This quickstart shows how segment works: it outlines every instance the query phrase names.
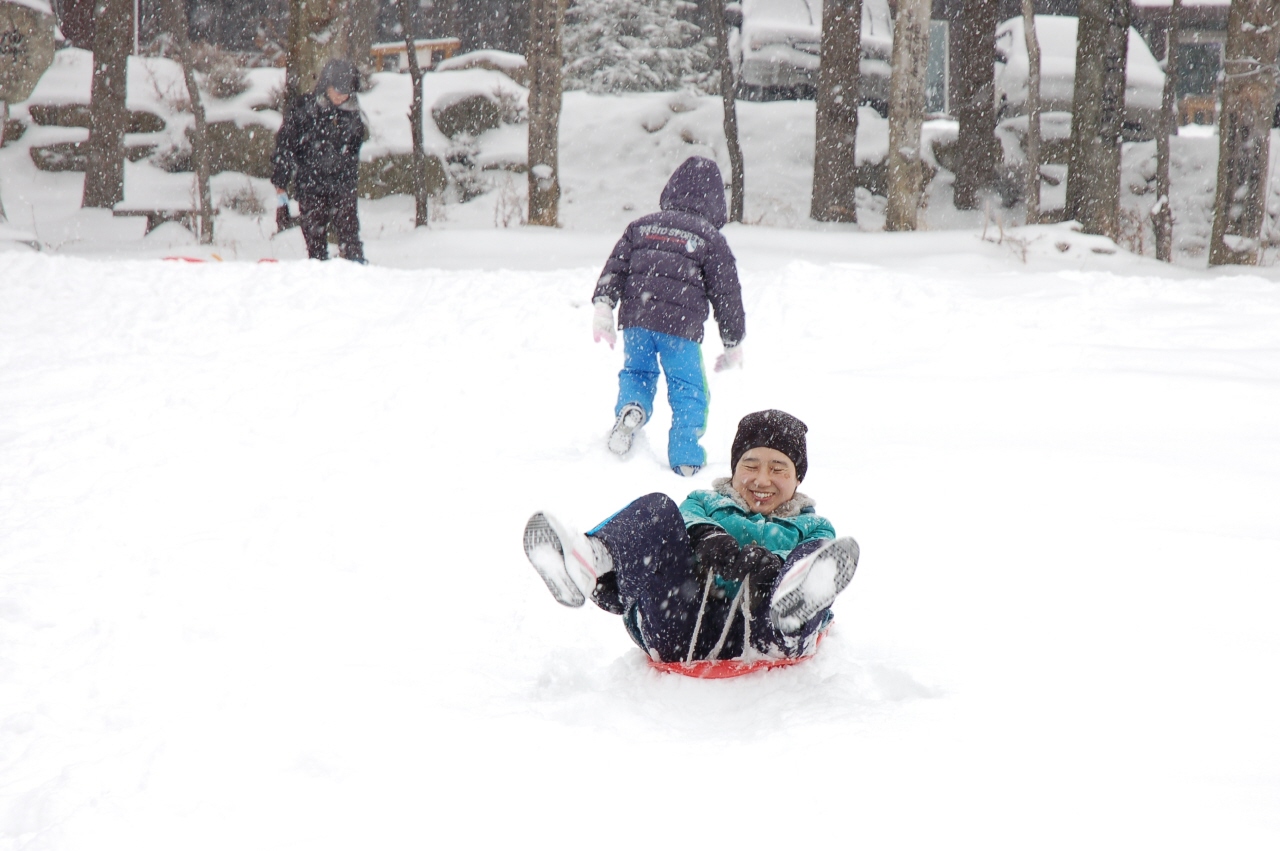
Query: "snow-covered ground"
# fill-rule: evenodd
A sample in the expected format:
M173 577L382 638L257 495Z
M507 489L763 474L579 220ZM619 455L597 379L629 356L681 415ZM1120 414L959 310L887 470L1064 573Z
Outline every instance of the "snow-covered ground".
M565 229L494 227L495 196L443 207L443 220L415 232L405 198L362 205L371 267L304 261L296 230L277 238L251 217L224 216L218 246L200 248L175 224L142 238L140 222L78 209L79 175L34 175L20 146L0 152L10 226L39 229L43 252L0 242L0 844L18 851L498 847L535 842L562 848L740 847L1274 849L1280 838L1280 337L1280 270L1168 268L1062 226L885 234L863 227L748 225L725 229L740 263L748 318L745 370L711 375L710 465L690 484L665 469L665 404L624 461L604 449L621 354L590 342L590 289L622 222L651 208L670 168L698 145L656 132L650 155L600 142L612 108L639 126L659 105L693 134L716 123L657 99L567 99ZM742 413L781 407L810 423L810 473L802 488L864 554L819 657L796 668L706 683L653 672L612 615L557 606L520 551L523 520L539 508L586 527L646 491L681 496L728 472L728 445ZM803 198L805 104L743 104L757 197ZM160 256L222 257L186 264Z
M865 554L822 655L805 666L731 682L694 682L651 673L612 615L556 606L519 550L523 519L543 507L585 526L653 489L681 497L689 486L664 469L664 406L625 462L603 449L620 355L589 342L589 290L611 235L524 231L428 232L396 249L420 259L415 270L301 262L189 264L6 253L0 299L0 831L12 849L406 847L437 839L639 847L672 830L686 843L815 841L882 848L935 847L977 837L988 847L1274 847L1278 824L1280 528L1280 303L1275 275L1171 273L1128 256L1034 250L1026 265L977 234L801 234L733 226L750 318L746 370L712 377L711 463L692 486L727 473L728 444L738 415L772 405L795 412L812 425L810 493Z

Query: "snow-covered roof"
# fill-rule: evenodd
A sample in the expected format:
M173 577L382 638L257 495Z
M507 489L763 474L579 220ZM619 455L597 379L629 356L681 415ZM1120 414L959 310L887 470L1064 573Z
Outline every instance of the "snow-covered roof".
M457 55L439 62L436 67L436 71L459 70L474 67L476 63L488 63L495 67L505 69L518 69L527 67L527 61L524 56L514 53L489 49L473 51Z

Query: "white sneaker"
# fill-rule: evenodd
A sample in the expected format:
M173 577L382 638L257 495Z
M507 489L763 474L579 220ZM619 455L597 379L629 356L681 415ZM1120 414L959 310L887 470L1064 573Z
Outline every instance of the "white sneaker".
M608 449L616 455L624 455L631 450L633 439L633 433L645 424L646 418L643 408L634 404L629 404L622 409L608 437Z
M531 516L525 527L523 544L525 553L557 601L566 606L581 607L595 588L598 574L594 553L587 538L562 524L550 514L538 512Z
M829 542L791 567L782 577L775 588L770 605L770 619L779 631L787 635L797 634L812 617L832 604L839 593L847 587L855 572L859 556L859 546L853 538L840 538Z

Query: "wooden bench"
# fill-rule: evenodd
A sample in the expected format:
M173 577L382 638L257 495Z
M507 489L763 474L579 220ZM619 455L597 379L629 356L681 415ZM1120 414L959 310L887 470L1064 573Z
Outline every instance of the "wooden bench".
M124 207L115 207L112 214L117 217L146 217L145 236L164 223L173 222L180 224L195 234L197 211L190 209L155 209Z

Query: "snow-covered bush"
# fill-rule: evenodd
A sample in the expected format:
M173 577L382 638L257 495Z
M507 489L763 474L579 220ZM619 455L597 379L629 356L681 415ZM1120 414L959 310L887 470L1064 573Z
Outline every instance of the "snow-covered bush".
M564 34L564 85L566 89L583 89L597 93L656 91L696 88L710 93L716 83L713 41L690 19L698 4L684 0L572 0L566 14Z
M440 98L431 108L432 118L439 130L447 137L454 138L464 135L475 136L499 126L502 122L501 110L496 97L490 97L487 93L460 91Z
M193 49L193 65L201 75L202 88L212 97L222 99L234 97L247 91L249 86L246 70L238 57L215 47L200 45Z
M490 182L477 162L481 150L474 136L464 133L454 138L445 156L445 166L450 182L454 188L458 201L464 203L487 192L491 187Z
M267 211L267 206L262 198L254 189L252 184L246 180L244 183L232 190L223 192L216 205L218 209L226 209L247 216L263 216Z

